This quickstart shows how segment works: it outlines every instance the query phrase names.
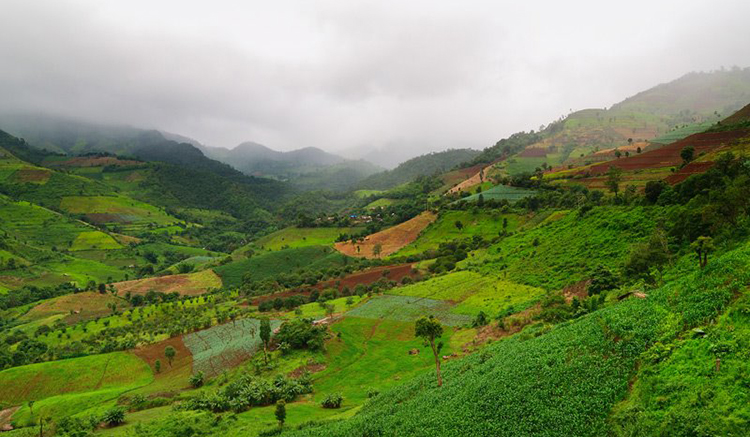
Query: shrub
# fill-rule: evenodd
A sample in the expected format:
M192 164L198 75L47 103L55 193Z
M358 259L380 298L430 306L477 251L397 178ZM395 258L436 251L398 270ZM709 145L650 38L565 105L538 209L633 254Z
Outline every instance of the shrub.
M189 381L191 386L195 388L198 388L204 385L204 375L203 371L199 371L195 374L190 376Z
M331 393L326 396L321 403L323 408L332 409L340 408L343 401L343 396L339 393Z
M317 350L322 348L325 338L325 327L312 326L312 319L296 319L291 321L284 323L276 336L276 340L280 343L287 343L292 349L308 349Z
M124 423L125 419L125 410L121 407L116 407L106 410L101 419L107 426L116 426Z

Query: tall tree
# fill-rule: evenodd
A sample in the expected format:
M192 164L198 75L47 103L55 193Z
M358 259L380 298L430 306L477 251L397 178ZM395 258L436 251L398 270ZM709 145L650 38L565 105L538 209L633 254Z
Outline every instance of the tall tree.
M275 416L279 424L279 428L283 427L286 417L286 409L285 405L286 405L285 401L282 399L277 401L276 406L275 412Z
M442 342L436 344L436 339L439 339L443 332L443 328L439 321L432 316L427 317L422 317L416 321L415 330L416 336L425 340L431 346L435 359L437 379L439 388L442 384L442 380L440 366L440 360L439 353L442 347Z
M618 167L614 166L610 166L608 171L607 176L606 184L610 191L614 193L616 198L619 191L619 186L622 180L622 170Z
M691 244L691 248L696 252L699 262L700 267L703 268L707 265L708 259L708 254L714 250L714 246L713 241L711 237L704 236L700 236Z
M267 317L260 320L260 337L262 341L263 345L264 360L266 364L268 363L267 350L269 346L271 334L271 330L270 321Z
M171 368L173 360L176 355L176 350L171 346L167 346L165 349L164 354L167 359L170 366Z

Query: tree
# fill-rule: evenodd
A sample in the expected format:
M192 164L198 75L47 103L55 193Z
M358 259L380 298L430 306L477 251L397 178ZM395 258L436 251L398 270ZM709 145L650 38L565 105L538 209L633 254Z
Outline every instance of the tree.
M685 165L692 161L694 158L695 149L691 146L686 146L688 147L683 148L680 153L680 157L682 158Z
M167 346L165 349L164 354L167 359L170 366L171 368L173 360L176 355L176 350L171 346Z
M373 248L373 254L374 256L379 257L382 251L382 244L378 243Z
M483 194L479 194L477 202L477 206L479 207L483 207L484 205L484 198Z
M636 153L640 154L642 151L641 147L639 146L638 148L637 146Z
M102 417L102 421L109 426L116 426L122 424L125 420L125 410L121 407L115 407L108 410L104 413Z
M270 342L271 332L270 320L267 318L263 318L260 322L260 337L262 341L263 345L264 360L266 364L268 363L267 354L267 350Z
M456 220L454 224L456 228L460 231L462 230L464 226L462 222L460 220Z
M614 166L610 166L608 171L607 176L606 184L610 191L614 193L616 198L619 191L619 185L622 180L622 170L618 167Z
M618 149L615 149L614 153L616 158L620 158L622 154Z
M659 197L667 185L664 181L657 180L647 182L645 189L645 196L649 203L654 204L656 203Z
M157 359L155 362L155 370L157 374L160 373L161 369L161 361Z
M197 388L203 386L204 382L204 371L200 371L190 377L189 381L192 387Z
M713 238L705 236L700 236L691 244L691 248L695 251L698 257L700 267L703 268L707 265L708 259L708 254L714 250Z
M276 418L279 423L279 427L283 427L286 417L286 409L285 405L286 405L285 401L283 399L279 399L276 404L275 415Z
M429 344L432 349L435 359L438 387L442 386L442 380L440 368L440 362L439 353L442 347L442 342L436 345L435 340L439 338L443 333L443 328L439 321L432 316L427 317L422 317L416 321L415 330L416 336L422 338Z

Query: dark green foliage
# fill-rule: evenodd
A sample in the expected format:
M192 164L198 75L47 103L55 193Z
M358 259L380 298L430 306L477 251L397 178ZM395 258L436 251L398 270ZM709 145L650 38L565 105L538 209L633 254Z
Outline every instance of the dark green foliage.
M404 162L394 169L380 173L377 173L358 183L357 186L361 189L371 189L382 190L389 189L414 180L421 176L429 176L445 172L453 168L458 164L470 161L477 156L480 152L469 149L452 149L441 152L435 152L417 157Z
M280 427L283 426L284 423L286 419L286 402L282 399L281 399L276 402L275 415L275 417L278 422Z
M343 401L343 396L339 393L329 393L321 402L321 406L324 408L333 409L340 408Z
M650 181L646 183L645 190L645 197L648 202L652 204L656 204L660 196L664 190L667 186L666 182L659 180L655 181Z
M198 372L190 376L189 380L190 384L193 388L198 388L204 385L204 374L202 371L198 371Z
M290 402L294 401L299 395L310 393L312 389L311 381L305 376L299 379L288 378L282 375L278 375L272 380L256 379L244 374L238 379L212 392L202 392L199 396L189 399L181 404L181 408L189 410L206 410L216 412L232 411L241 412L251 407L256 406L272 405L279 400Z
M286 343L291 347L295 349L308 349L317 350L322 348L326 335L326 331L325 327L319 326L313 326L311 319L294 319L283 324L276 335L275 340L279 343Z
M592 277L587 289L589 296L593 296L612 289L616 288L618 285L617 277L613 274L611 270L604 266L598 266L592 273Z
M116 426L124 423L125 419L125 410L121 407L114 407L104 412L102 418L102 422L109 426Z

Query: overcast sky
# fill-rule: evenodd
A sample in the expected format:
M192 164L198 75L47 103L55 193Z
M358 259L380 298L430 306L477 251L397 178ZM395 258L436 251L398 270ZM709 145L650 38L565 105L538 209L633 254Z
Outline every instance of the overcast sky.
M338 0L330 1L48 0L2 0L0 19L0 109L41 111L177 132L212 146L232 147L248 139L283 151L311 145L335 152L361 147L389 147L418 152L456 147L485 147L516 131L538 128L572 109L609 106L637 92L695 70L712 70L723 66L750 66L750 0L670 1L490 1Z

